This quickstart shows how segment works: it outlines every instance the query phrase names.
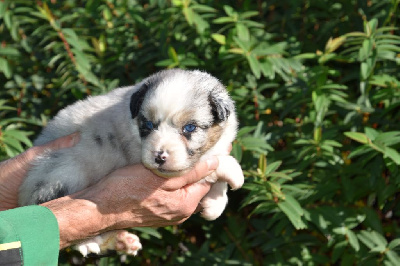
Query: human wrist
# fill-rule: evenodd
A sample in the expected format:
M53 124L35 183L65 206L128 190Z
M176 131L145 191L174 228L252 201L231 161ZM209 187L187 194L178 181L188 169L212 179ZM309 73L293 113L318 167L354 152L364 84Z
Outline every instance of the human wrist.
M109 225L105 216L101 215L95 203L89 200L70 196L60 198L41 204L52 211L56 218L59 226L60 236L60 249L67 247L80 241L94 236L106 230Z

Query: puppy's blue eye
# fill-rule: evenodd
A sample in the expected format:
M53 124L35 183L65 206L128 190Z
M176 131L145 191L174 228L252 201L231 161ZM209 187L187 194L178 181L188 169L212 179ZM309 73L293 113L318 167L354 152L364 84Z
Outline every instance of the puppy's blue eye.
M150 121L146 121L145 120L144 125L147 129L152 130L154 129L154 126L152 122Z
M186 125L185 125L183 129L184 129L185 132L189 132L189 133L194 131L196 128L196 126L192 124L188 124Z

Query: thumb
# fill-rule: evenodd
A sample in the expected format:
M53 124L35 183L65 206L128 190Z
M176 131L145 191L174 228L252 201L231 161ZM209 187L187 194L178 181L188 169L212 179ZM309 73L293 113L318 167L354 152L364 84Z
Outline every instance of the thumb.
M206 160L198 162L193 169L189 172L181 176L168 179L163 183L163 188L167 190L175 190L197 182L209 175L216 170L219 164L218 158L216 156L212 156Z

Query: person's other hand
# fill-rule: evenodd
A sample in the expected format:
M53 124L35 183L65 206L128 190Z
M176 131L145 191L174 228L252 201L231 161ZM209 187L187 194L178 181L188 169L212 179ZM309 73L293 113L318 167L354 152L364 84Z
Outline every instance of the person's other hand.
M79 142L79 133L75 133L70 135L65 136L41 146L35 146L27 150L21 154L15 157L2 162L0 162L0 211L18 207L18 194L19 188L27 174L34 160L39 156L49 151L70 147Z

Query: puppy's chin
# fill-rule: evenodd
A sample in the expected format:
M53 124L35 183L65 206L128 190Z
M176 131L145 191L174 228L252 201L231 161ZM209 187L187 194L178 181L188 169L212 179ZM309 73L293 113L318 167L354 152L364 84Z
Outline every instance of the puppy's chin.
M161 167L157 167L154 165L148 164L144 162L143 161L144 166L150 170L155 174L162 177L169 178L180 176L184 175L185 174L191 170L191 168L190 167L186 169L168 169Z
M155 169L149 168L153 173L159 176L167 178L170 178L184 175L185 173L189 172L190 169L176 171L166 170L161 168L157 168Z

